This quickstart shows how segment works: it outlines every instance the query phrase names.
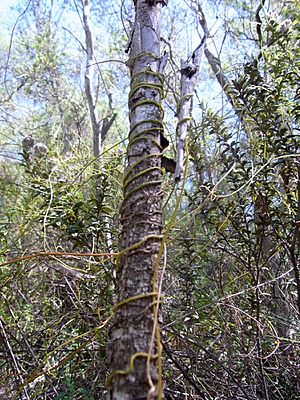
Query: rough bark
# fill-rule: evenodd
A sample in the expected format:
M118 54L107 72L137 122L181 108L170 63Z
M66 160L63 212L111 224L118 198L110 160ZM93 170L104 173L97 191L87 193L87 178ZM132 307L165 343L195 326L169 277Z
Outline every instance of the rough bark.
M129 114L130 122L129 143L127 153L127 165L124 175L124 198L121 210L122 229L119 244L120 254L117 273L118 286L117 291L118 302L115 307L115 316L111 329L111 339L108 349L110 369L111 373L108 382L110 389L110 398L114 400L153 399L161 398L154 389L159 381L157 350L159 344L156 337L153 347L150 345L153 338L154 318L156 283L156 270L162 237L162 195L161 144L163 111L161 106L162 90L162 77L160 71L160 10L162 5L159 1L139 0L135 2L136 14L128 64L131 75L131 90L129 96ZM147 368L147 353L150 354Z

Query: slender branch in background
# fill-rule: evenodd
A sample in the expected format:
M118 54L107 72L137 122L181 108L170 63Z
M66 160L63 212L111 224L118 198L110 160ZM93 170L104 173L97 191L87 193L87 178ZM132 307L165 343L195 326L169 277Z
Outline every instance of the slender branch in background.
M232 93L233 91L233 86L231 81L227 79L223 71L220 59L213 54L208 48L206 42L205 45L204 52L208 62L214 73L220 85L231 104L235 112L239 116L241 116L241 111L233 97ZM193 0L190 8L194 11L198 18L198 20L206 37L208 38L210 37L209 30L206 18L202 8L198 0Z
M191 120L192 102L193 93L199 75L201 58L205 44L206 36L204 36L199 46L194 51L191 57L185 61L181 60L181 80L180 99L177 106L177 110L178 122L176 130L178 140L177 155L177 160L175 172L175 180L180 180L183 169L184 159L184 148L189 126Z
M102 144L105 139L109 130L114 122L116 118L117 114L113 114L111 118L107 117L104 118L102 122L101 134L101 138Z
M213 53L206 47L204 51L206 57L218 81L220 85L224 91L232 105L234 108L234 105L232 97L230 93L231 84L223 72L221 62L219 58L213 55Z
M208 37L210 37L210 34L208 26L205 15L201 6L199 2L199 0L192 0L190 8L195 12L198 18L198 20L203 30L204 34Z
M261 1L256 11L255 17L257 25L256 24L256 29L258 38L258 42L260 49L261 50L262 50L263 44L263 39L262 35L261 26L262 22L260 16L260 12L263 8L265 4L265 0L261 0Z
M98 157L101 151L102 144L101 140L99 119L96 110L93 82L95 73L95 66L96 62L94 57L94 53L92 35L90 27L89 17L90 11L90 7L89 0L83 0L83 24L85 33L86 43L86 60L85 83L85 91L88 103L93 133L93 153L94 157Z
M126 0L122 0L120 11L120 16L123 28L125 33L127 37L128 39L129 37L129 33L127 31L126 26L124 20L123 14L124 2Z
M86 51L86 49L82 42L67 28L66 27L62 27L62 29L69 33L79 44L81 48L85 53Z
M19 21L22 16L26 13L29 8L31 1L32 0L29 0L25 8L22 12L17 18L13 27L12 30L10 38L8 53L5 65L4 80L3 84L4 83L7 93L9 94L8 89L6 84L7 80L7 76L8 66L10 60L12 45L14 32Z
M114 62L124 64L126 67L126 62L121 60L115 59L109 59L105 60L98 61L93 65L97 65L101 64Z
M100 130L100 122L96 109L96 104L95 91L93 83L95 72L95 65L99 69L97 60L95 59L93 41L89 18L90 14L90 7L89 0L83 0L83 23L86 41L86 61L85 84L85 91L88 103L93 132L93 156L99 158L103 144L108 132L116 118L116 114L113 114L112 117L105 117L102 121L102 126ZM112 110L111 101L111 94L107 92L109 103L109 109Z

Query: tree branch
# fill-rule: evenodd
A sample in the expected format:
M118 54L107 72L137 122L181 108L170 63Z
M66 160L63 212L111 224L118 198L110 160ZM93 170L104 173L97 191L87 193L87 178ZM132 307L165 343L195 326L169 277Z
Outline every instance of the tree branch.
M93 82L95 70L95 66L96 62L94 57L94 53L92 35L89 22L89 15L90 9L89 0L83 0L83 22L85 34L86 42L86 51L87 55L86 60L85 83L85 91L88 103L93 133L93 153L94 157L98 157L101 151L102 144L100 134L99 119L96 110L95 98L94 93Z
M175 180L180 180L183 169L184 159L184 151L185 143L191 118L192 102L193 93L199 75L201 58L205 44L206 36L204 36L200 44L194 51L191 57L185 61L181 60L181 92L180 99L177 106L177 110L178 122L176 130L178 139L177 154L177 160L175 172Z

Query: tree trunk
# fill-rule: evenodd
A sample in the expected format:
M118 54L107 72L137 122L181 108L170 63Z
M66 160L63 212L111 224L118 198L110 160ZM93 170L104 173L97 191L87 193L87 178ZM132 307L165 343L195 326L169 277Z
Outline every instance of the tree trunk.
M131 75L131 90L129 96L129 108L130 128L127 155L127 165L124 175L124 198L121 210L122 230L119 243L120 254L117 273L118 286L117 291L118 302L115 308L115 316L111 330L111 338L108 350L111 375L108 380L110 387L110 398L114 400L161 399L161 389L158 357L157 352L160 345L157 335L154 337L155 320L157 268L159 261L159 251L162 245L162 196L161 144L163 111L161 105L163 79L160 70L160 16L161 5L159 0L137 0L135 4L136 14L128 64Z

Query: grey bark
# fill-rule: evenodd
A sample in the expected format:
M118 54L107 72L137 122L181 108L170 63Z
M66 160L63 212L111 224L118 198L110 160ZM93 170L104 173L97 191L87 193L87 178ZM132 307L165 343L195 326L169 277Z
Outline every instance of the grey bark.
M162 204L163 196L161 186L162 177L161 162L162 147L160 142L162 135L162 122L163 114L161 106L162 90L162 77L160 73L160 27L161 1L137 0L135 4L136 14L128 64L131 75L131 91L129 95L129 116L130 120L129 143L127 153L127 164L124 175L124 198L121 210L122 229L119 241L119 248L121 255L118 260L117 278L118 284L117 293L118 303L115 307L115 316L111 329L111 337L108 349L110 376L108 380L110 387L110 399L117 400L142 399L149 400L162 398L153 389L158 381L157 360L156 356L158 343L156 339L152 347L150 365L147 369L147 356L153 336L154 315L153 308L156 300L155 291L155 270L162 237ZM140 298L131 299L135 296L140 296Z
M201 43L193 53L190 61L185 61L181 60L181 90L179 103L177 107L178 121L176 132L178 140L177 153L177 159L175 173L175 180L180 180L184 165L184 149L190 123L191 117L193 92L199 75L200 64L202 53L205 43L205 35Z
M90 7L89 0L83 0L83 22L85 34L86 42L86 53L87 55L86 60L85 83L85 91L88 103L93 133L93 151L94 157L98 157L100 153L102 145L101 141L100 130L99 118L96 111L96 102L95 100L93 82L96 62L95 61L93 43L92 34L89 21Z

